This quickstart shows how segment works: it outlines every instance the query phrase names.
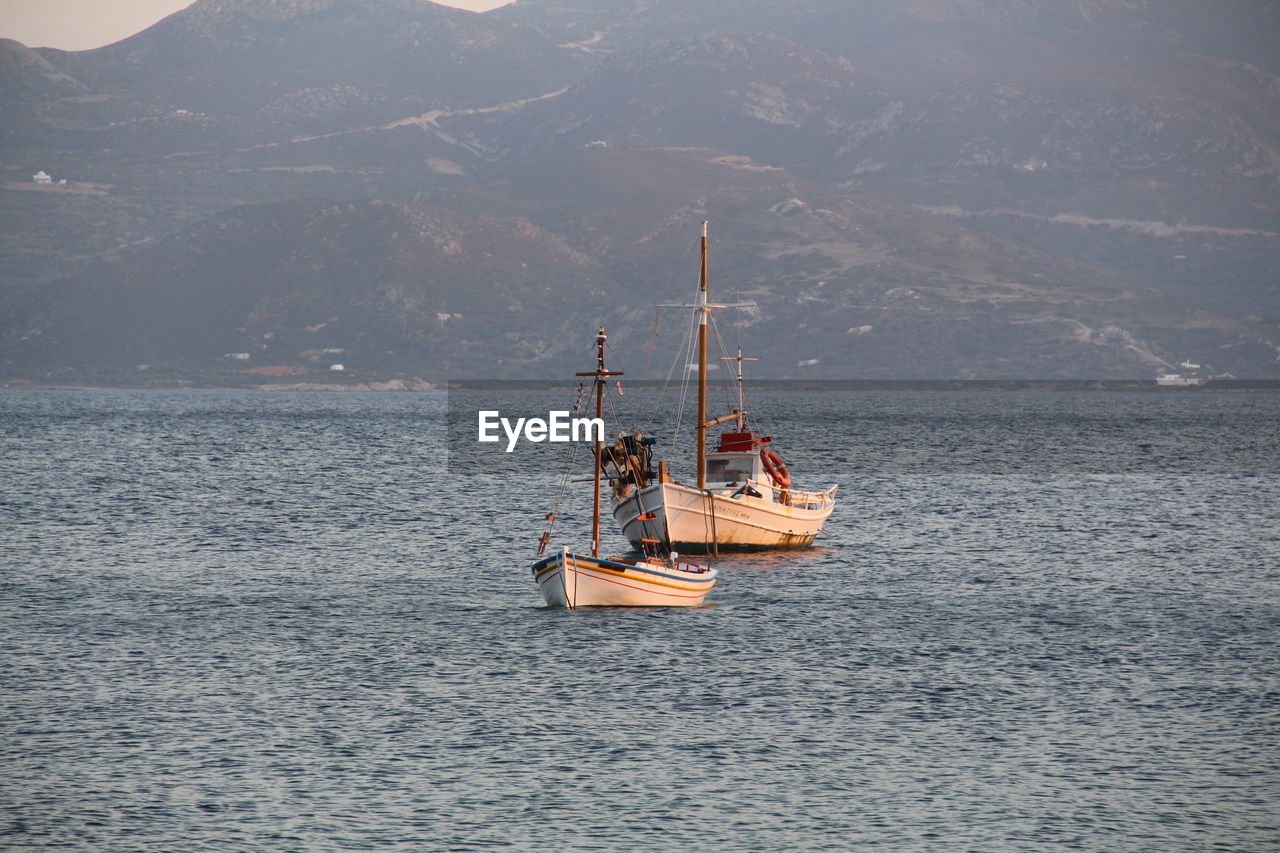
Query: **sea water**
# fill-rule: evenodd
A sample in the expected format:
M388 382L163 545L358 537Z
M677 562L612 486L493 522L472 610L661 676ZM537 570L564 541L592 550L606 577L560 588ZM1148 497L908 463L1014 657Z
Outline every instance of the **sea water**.
M753 409L803 488L840 484L839 504L815 548L718 559L722 579L703 609L547 610L527 570L559 487L561 449L545 445L500 460L446 439L445 411L565 409L563 394L363 394L30 391L0 394L0 849L205 851L686 850L1260 851L1280 849L1280 394L769 394ZM584 484L571 479L554 543L583 546ZM625 554L626 544L606 517L605 550ZM675 424L658 417L652 427L663 451Z

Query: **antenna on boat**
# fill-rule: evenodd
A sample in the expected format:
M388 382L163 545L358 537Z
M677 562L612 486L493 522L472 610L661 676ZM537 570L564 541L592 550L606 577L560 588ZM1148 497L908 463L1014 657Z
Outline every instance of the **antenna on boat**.
M745 431L745 416L743 361L759 360L758 357L743 357L741 346L738 346L736 357L720 357L724 361L736 361L736 376L738 403L737 413L737 432Z

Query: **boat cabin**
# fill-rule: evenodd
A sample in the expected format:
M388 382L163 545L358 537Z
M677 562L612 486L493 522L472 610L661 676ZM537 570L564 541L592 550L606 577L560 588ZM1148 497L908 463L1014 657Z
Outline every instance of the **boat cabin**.
M732 489L744 486L750 481L760 484L770 485L771 480L764 468L759 448L768 444L770 439L757 437L750 431L721 433L715 452L707 453L705 477L707 488Z
M764 473L762 464L758 451L747 452L711 453L707 455L706 483L709 488L729 488L742 485L749 480L760 482L768 482Z

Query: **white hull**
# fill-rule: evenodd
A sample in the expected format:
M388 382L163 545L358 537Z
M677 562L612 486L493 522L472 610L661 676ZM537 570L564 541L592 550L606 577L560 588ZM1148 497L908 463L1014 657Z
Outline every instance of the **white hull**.
M710 489L711 493L675 483L657 483L633 492L615 505L614 515L627 539L639 549L643 539L658 540L664 549L687 553L706 553L714 549L734 551L800 548L811 545L834 508L834 489L819 493L793 491L786 496L790 504L748 495L733 497L730 489ZM768 495L767 487L756 484L759 490Z
M588 606L669 606L692 607L701 605L719 577L716 570L689 564L654 563L642 561L636 563L591 557L562 550L532 565L532 572L546 603L553 607L573 608Z

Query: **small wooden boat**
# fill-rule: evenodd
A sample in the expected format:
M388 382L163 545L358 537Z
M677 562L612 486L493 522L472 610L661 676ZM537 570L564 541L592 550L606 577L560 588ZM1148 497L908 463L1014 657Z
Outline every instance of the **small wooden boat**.
M643 537L636 543L645 555L642 559L604 558L599 556L600 534L603 441L597 438L594 454L594 491L591 546L588 553L572 551L566 546L532 564L531 572L547 604L553 607L574 608L592 606L673 606L688 607L701 605L718 580L718 571L708 566L680 559L677 553L658 556L658 541ZM594 377L597 418L603 418L603 390L607 377L623 375L605 369L604 348L607 339L602 326L597 335L597 366L595 371L577 375ZM551 533L550 527L539 540L539 556L545 553ZM547 518L553 524L557 513L552 512Z
M587 606L696 606L702 604L717 580L717 570L708 567L681 561L674 554L666 560L648 559L640 561L610 559L570 552L566 547L532 565L532 572L547 604L553 607L573 608Z

